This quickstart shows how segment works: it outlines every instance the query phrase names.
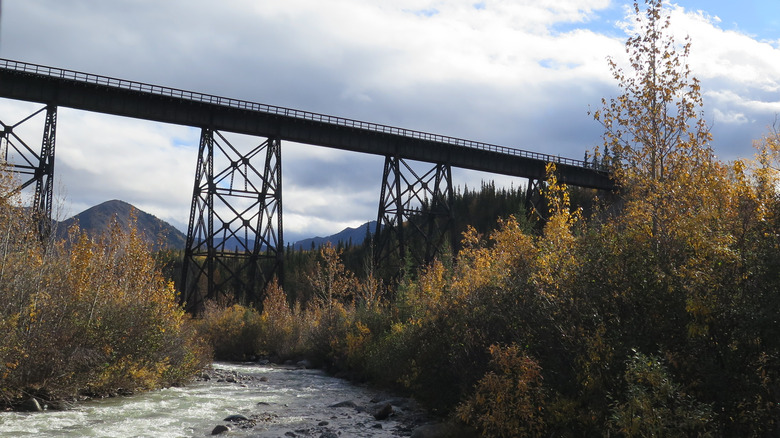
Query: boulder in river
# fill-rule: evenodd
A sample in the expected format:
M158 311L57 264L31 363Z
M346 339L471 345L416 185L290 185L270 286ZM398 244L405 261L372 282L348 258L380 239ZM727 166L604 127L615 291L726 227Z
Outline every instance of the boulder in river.
M225 425L218 425L212 430L211 435L218 435L230 431L229 427Z
M386 420L389 416L393 414L393 407L390 403L386 403L377 410L375 411L373 415L376 420Z
M35 397L30 397L30 398L20 403L17 407L18 411L31 412L38 412L43 411L43 409L38 401Z
M231 415L223 419L223 421L229 422L233 422L250 421L249 418L239 414L234 414L236 415Z
M353 408L357 409L358 407L355 403L354 401L348 400L349 401L343 401L329 406L332 408L341 408L346 407Z

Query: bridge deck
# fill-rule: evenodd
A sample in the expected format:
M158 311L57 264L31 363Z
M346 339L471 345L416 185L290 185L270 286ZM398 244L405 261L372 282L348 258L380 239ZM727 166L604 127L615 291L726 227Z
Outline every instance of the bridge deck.
M607 172L582 161L417 131L223 97L4 59L0 59L0 97L49 104L83 110L195 127L208 127L218 130L267 137L279 136L282 140L372 154L398 156L405 159L446 164L456 167L512 176L539 179L544 178L546 162L556 163L562 181L570 185L610 190L614 186Z

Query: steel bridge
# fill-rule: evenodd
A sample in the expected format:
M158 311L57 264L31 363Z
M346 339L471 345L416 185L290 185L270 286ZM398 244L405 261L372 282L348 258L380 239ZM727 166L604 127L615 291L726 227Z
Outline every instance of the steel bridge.
M400 253L402 259L410 233L418 232L426 243L424 259L433 257L451 216L452 167L525 178L534 183L544 179L546 163L555 163L559 179L566 184L611 191L614 185L607 170L588 162L441 135L166 87L0 58L0 97L44 104L38 112L14 124L0 123L0 151L7 157L9 150L23 158L9 167L24 177L21 188L35 184L34 208L41 219L41 234L46 235L50 223L54 167L57 108L62 107L201 128L201 133L189 223L181 298L191 309L199 309L204 299L215 298L220 291L229 291L244 299L257 300L272 275L280 275L284 249L282 215L281 140L385 156L376 234L383 237L374 253L378 260L390 252ZM44 110L46 115L42 145L39 153L16 134L15 128ZM240 153L221 132L239 133L264 139L248 153ZM408 164L407 160L431 164L430 170L421 175ZM230 164L215 169L215 157ZM410 220L412 215L427 217L424 222ZM216 279L217 267L223 274Z

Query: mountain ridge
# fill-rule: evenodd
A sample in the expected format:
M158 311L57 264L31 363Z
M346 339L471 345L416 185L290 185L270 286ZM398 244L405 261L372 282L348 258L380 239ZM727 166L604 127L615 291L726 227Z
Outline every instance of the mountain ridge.
M144 240L152 244L155 249L184 249L186 242L186 235L168 223L126 202L114 199L91 207L57 224L57 235L62 238L67 236L67 232L73 225L78 224L79 228L90 236L95 237L101 235L110 229L111 223L115 219L122 230L128 230L132 221L135 220L136 229L141 232Z
M116 218L122 230L129 229L131 218L135 215L136 227L142 233L144 240L152 244L155 249L184 249L186 245L186 235L169 223L124 201L114 199L98 204L56 224L57 236L61 238L65 238L70 227L77 223L82 231L93 237L98 236L109 230L112 219ZM322 237L314 237L298 240L289 245L293 250L308 250L319 247L328 242L336 246L338 243L359 245L372 233L376 226L376 221L370 221L354 228L349 227L337 233Z
M376 226L376 221L369 221L355 228L348 227L337 233L329 236L321 237L320 236L299 240L291 244L292 248L296 250L307 250L312 249L312 245L316 248L321 246L328 242L335 245L340 242L346 244L350 243L354 245L362 244L366 237L373 234Z

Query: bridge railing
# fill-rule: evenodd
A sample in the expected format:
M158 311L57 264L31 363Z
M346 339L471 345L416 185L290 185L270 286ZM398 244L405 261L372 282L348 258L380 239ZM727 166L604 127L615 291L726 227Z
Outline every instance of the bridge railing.
M600 164L585 161L501 146L497 145L396 127L282 107L167 87L58 68L5 59L0 59L0 68L3 69L105 86L139 92L212 104L245 110L254 111L313 121L405 137L494 152L555 163L606 171Z

